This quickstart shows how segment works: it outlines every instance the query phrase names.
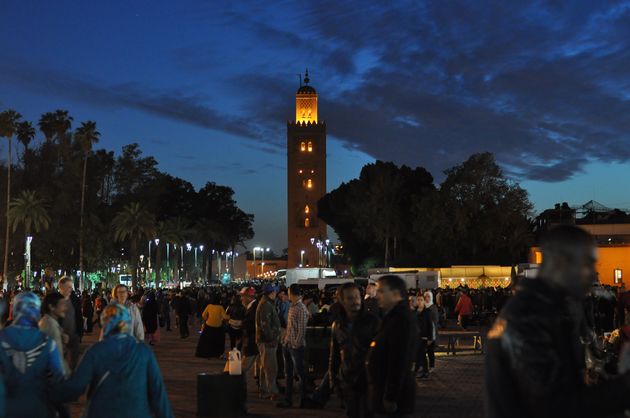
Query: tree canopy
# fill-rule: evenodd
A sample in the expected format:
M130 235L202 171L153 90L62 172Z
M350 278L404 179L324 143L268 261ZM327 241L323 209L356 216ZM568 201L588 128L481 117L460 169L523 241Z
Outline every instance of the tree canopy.
M319 216L335 230L343 244L344 253L354 265L440 266L462 264L480 264L484 263L511 264L521 261L532 241L531 205L527 192L516 183L507 178L490 153L473 154L468 160L446 171L444 180L438 187L434 187L432 175L422 168L399 167L392 163L377 162L364 167L359 178L343 184L323 197L319 203Z

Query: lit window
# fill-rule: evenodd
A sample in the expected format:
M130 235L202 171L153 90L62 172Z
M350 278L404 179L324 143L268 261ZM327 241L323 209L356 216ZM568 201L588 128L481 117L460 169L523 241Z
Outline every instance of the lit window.
M313 150L313 146L311 141L309 141L308 144L308 152L312 152Z
M306 144L305 142L301 142L300 147L301 152L305 152L306 150Z
M615 284L619 284L623 283L623 279L622 270L620 269L615 269L614 272L614 282Z
M299 171L299 174L302 174L303 172L303 171L301 168Z
M314 174L315 172L315 170L311 170L311 174Z
M308 179L306 183L306 187L309 189L311 189L313 186L312 180L310 179Z
M305 218L304 222L304 226L305 228L309 228L310 226L310 218L306 217L308 218Z
M304 211L305 214L309 214L310 213L310 209L308 205L306 205Z

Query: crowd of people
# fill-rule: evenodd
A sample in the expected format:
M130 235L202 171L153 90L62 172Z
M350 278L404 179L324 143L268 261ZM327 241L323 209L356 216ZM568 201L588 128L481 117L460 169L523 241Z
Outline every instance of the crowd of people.
M286 287L274 282L255 282L182 289L129 289L126 285L77 293L69 276L47 284L44 291L15 290L0 298L0 417L70 417L67 404L87 392L86 416L173 417L172 411L155 356L150 347L160 343L161 333L178 331L182 340L198 334L195 352L196 357L226 359L229 351L237 348L242 354L241 372L253 377L259 397L274 403L279 408L324 408L333 392L341 398L348 417L407 416L414 415L416 379L428 379L433 373L440 332L443 328L488 326L498 316L489 333L491 357L488 375L502 381L507 369L525 373L520 365L497 363L506 359L522 361L515 353L505 351L508 343L495 344L511 334L504 328L507 320L517 323L528 317L515 306L521 296L543 311L535 312L554 322L555 311L548 305L552 299L559 303L558 289L545 287L545 280L518 279L511 288L470 289L466 287L426 290L407 289L404 280L391 274L363 287L350 281L333 290L306 290L298 285ZM572 315L579 317L580 344L587 354L584 370L592 383L615 376L625 369L617 367L625 344L630 341L630 291L597 285L588 287L578 305L572 304ZM307 367L309 327L323 326L330 330L327 367L317 385ZM86 349L79 361L82 336L99 332L99 341ZM510 408L491 394L488 398L493 409ZM536 351L529 343L539 330L531 330L520 337L529 339L526 346ZM544 394L527 393L531 397L523 407L534 408L534 400ZM542 272L549 276L554 271L548 268Z

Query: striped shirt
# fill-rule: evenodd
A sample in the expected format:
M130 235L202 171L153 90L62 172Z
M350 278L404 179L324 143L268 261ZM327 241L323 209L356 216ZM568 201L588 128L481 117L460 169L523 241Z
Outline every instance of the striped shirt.
M300 298L298 302L290 306L288 313L287 330L284 341L285 345L290 348L295 349L306 346L306 329L309 318L309 314L307 309Z

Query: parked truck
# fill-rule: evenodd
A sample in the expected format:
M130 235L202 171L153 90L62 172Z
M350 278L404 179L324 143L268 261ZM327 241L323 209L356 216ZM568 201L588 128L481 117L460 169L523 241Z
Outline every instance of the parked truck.
M287 269L285 277L287 287L302 280L313 279L332 279L337 277L334 268L310 268L299 268Z

